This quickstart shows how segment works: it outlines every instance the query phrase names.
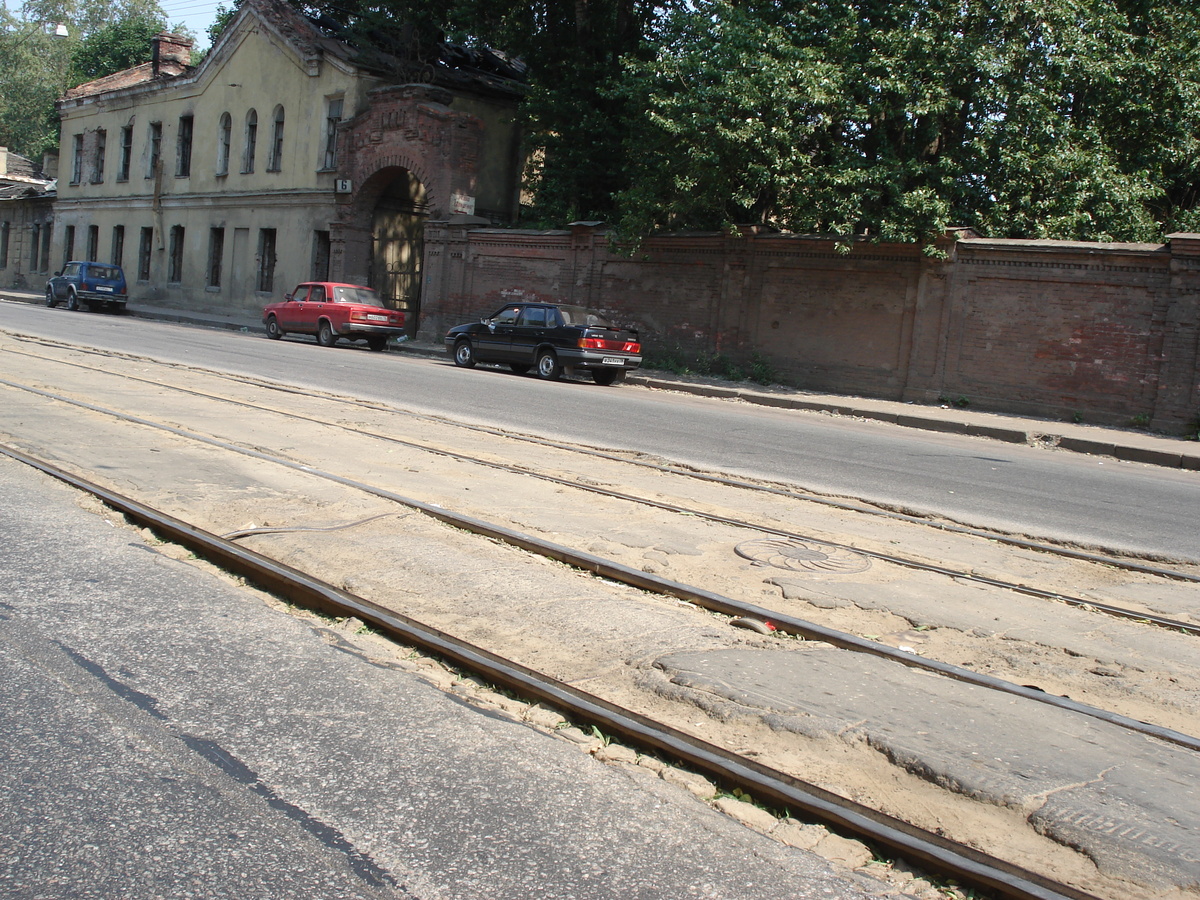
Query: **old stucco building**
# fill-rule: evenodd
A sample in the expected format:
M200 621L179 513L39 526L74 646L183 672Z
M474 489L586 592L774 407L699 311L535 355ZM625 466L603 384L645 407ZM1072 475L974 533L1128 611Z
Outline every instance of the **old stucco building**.
M303 280L325 277L373 285L417 325L422 281L423 225L427 221L505 224L517 216L521 141L513 113L522 88L502 59L461 53L436 55L367 55L331 37L279 0L247 0L200 65L190 66L190 40L166 33L155 38L153 62L78 86L60 100L62 159L51 252L55 269L68 259L86 258L121 263L129 280L131 302L159 302L182 308L256 311Z
M56 157L48 154L40 168L32 161L0 146L0 288L40 289L51 266L51 239L53 218L54 184L54 165Z

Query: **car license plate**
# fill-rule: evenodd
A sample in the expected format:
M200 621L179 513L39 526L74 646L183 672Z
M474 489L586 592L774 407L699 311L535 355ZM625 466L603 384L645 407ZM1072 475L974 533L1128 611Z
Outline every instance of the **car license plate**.
M615 357L604 357L602 360L602 365L623 366L625 361L621 358Z
M96 289L99 292L108 292L110 293L114 291L114 288L110 286L97 286Z
M388 321L388 317L386 315L374 314L368 314L366 319L373 321Z

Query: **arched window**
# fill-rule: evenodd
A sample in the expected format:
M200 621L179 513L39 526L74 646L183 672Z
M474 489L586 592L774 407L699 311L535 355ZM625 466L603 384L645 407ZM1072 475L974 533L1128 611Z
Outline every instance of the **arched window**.
M280 105L275 108L273 116L272 139L268 167L268 171L277 172L281 170L283 147L284 121L284 108Z
M230 155L232 122L230 114L226 112L221 115L219 122L218 145L218 154L216 170L216 175L227 175Z
M257 136L257 115L256 110L250 109L247 114L245 128L245 140L242 169L243 173L254 173Z

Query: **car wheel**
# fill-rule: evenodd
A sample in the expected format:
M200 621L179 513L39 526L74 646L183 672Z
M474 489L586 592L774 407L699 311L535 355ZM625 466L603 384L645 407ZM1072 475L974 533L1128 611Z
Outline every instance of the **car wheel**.
M67 302L67 309L73 311L79 310L79 304L77 296L73 289L68 291Z
M334 333L331 325L328 320L322 320L319 325L318 329L317 340L320 345L326 347L333 347L337 340L337 336Z
M47 286L46 291L46 306L52 308L56 307L58 302L51 287Z
M527 373L531 367L527 364L519 363L510 363L509 366L512 372L518 375L523 375Z
M380 352L386 350L388 339L386 335L372 335L367 338L367 342L368 346L371 351Z
M281 338L283 333L278 324L276 317L270 316L266 324L266 332L268 339L277 340Z
M625 380L625 373L623 370L609 369L596 369L592 371L592 378L597 385L606 386L623 383Z
M545 380L556 380L560 378L562 374L562 368L555 354L549 350L544 350L539 355L537 359L537 373L539 377Z
M454 361L456 366L467 368L473 367L476 363L472 345L469 340L464 339L457 342L454 348Z

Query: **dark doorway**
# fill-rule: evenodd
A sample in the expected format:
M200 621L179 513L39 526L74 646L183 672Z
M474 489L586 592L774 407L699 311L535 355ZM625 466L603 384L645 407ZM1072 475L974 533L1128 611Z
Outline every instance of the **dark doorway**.
M428 214L428 203L425 188L418 178L406 169L396 169L380 173L380 177L393 176L380 195L372 215L371 230L372 237L370 283L391 307L405 311L409 336L416 333L420 311L421 275L423 248L423 223Z

